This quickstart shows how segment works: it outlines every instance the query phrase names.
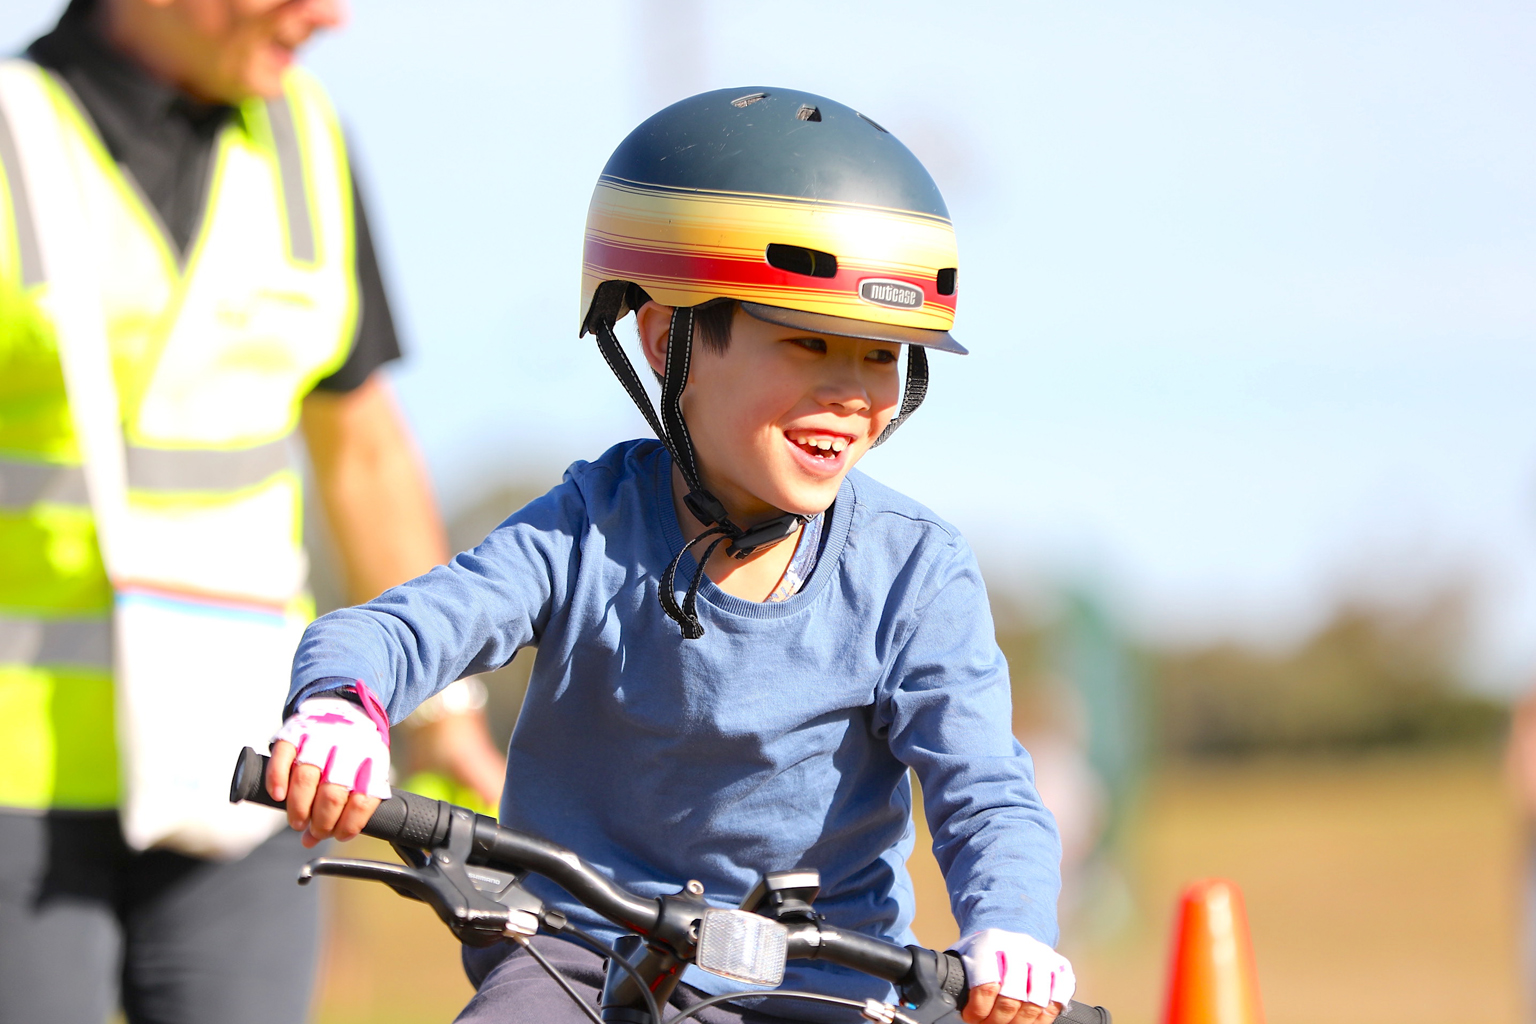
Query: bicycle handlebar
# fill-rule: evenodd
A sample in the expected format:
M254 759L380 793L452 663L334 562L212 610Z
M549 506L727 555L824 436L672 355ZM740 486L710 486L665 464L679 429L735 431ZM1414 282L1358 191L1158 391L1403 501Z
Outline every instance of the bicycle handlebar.
M553 881L582 904L620 927L644 936L651 936L663 922L662 901L638 897L609 880L571 851L530 834L503 827L489 817L476 814L468 863L505 871L532 872ZM905 947L821 922L789 927L787 956L794 959L818 959L846 966L893 983L900 983L914 972L915 947ZM447 839L455 806L400 789L381 802L361 832L390 843L425 849L437 847ZM231 802L246 801L281 810L287 806L269 794L264 783L269 758L248 747L241 752L231 784ZM942 951L935 962L938 983L962 1007L968 990L962 959L953 951ZM1101 1008L1073 1001L1057 1017L1058 1024L1109 1024L1109 1014Z
M655 901L638 897L619 887L567 849L527 833L504 828L488 816L476 814L469 863L509 871L530 871L550 879L586 906L624 928L648 936L656 927L660 909ZM361 832L389 843L425 848L438 846L447 838L453 804L397 789L392 797L383 800ZM268 757L250 748L243 749L231 785L231 802L244 800L283 810L286 804L271 797L264 784Z

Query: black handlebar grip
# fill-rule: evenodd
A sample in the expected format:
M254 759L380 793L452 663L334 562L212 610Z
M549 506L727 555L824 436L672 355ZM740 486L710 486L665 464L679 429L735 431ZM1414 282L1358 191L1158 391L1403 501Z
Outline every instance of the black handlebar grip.
M437 846L447 838L452 805L411 792L396 790L394 796L382 802L362 830L364 834L389 842L423 848Z
M1056 1019L1056 1024L1112 1024L1110 1013L1102 1007L1089 1005L1070 1000L1062 1012Z
M960 955L951 950L942 953L936 964L936 971L941 988L954 999L957 1007L963 1009L968 999L968 986L963 962ZM1056 1020L1057 1024L1111 1024L1111 1015L1103 1007L1093 1006L1070 1000Z
M396 791L393 797L383 800L363 829L363 833L390 842L397 842L416 847L436 846L446 838L452 805L408 792ZM230 798L232 803L248 801L279 809L285 809L285 803L270 797L265 785L265 775L269 758L246 746L239 756L232 780Z
M270 796L265 785L265 777L268 758L247 745L238 757L231 783L230 803L251 802L278 809L285 809L285 803Z
M963 1009L968 999L968 988L964 966L961 956L952 950L942 952L936 963L938 979L942 990L954 1000L957 1007Z

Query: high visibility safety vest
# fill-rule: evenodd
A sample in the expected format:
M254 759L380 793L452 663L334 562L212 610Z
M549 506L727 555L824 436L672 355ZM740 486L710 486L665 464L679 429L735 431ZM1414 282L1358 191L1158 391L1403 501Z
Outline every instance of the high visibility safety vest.
M60 79L28 63L76 173L79 207L97 256L102 315L126 448L127 501L140 551L152 552L152 585L108 579L98 541L49 303L50 275L26 173L26 132L0 114L0 808L108 809L121 799L114 708L112 613L124 600L191 599L219 614L308 618L301 485L294 440L302 397L347 357L358 316L351 181L338 120L318 83L298 68L287 74L281 97L244 102L217 138L203 219L183 261L131 179L115 164L81 106ZM209 664L208 686L218 686L220 665Z

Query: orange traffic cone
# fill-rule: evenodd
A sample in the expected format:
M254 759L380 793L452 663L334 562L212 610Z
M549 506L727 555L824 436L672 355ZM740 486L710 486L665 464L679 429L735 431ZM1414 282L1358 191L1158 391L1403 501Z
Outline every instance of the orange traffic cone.
M1260 1002L1254 957L1241 892L1235 883L1221 879L1208 879L1191 883L1181 897L1164 1024L1262 1024L1263 1016Z

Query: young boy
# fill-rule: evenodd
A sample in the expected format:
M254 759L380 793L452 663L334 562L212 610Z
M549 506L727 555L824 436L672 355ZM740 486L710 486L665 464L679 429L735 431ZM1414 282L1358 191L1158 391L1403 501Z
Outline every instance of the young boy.
M361 607L334 612L311 625L296 656L287 720L275 741L268 782L308 841L355 836L387 789L387 725L457 678L502 666L527 644L539 651L511 749L501 822L570 847L634 891L659 896L696 877L711 899L732 907L764 872L803 866L821 871L819 909L834 925L908 943L915 899L905 866L914 839L908 769L917 772L972 988L964 1019L999 1024L1053 1020L1074 989L1070 967L1053 949L1060 841L1034 787L1030 759L1010 734L1009 683L974 556L956 531L920 505L851 470L916 407L927 387L926 348L965 352L951 337L956 273L953 231L941 197L921 164L878 124L839 103L786 89L707 92L666 109L635 130L608 161L588 214L582 322L662 440L621 443L507 520L478 547ZM520 952L466 958L479 989L461 1021L546 1022L584 1019ZM862 999L889 997L886 983L822 962L792 961L784 985ZM633 309L644 359L664 382L658 417L614 334L614 322ZM599 958L555 939L538 941L579 982L598 988ZM616 932L555 887L534 880L534 892L587 928L611 938ZM677 997L684 1004L734 986L690 967ZM706 1021L774 1020L784 1002L747 1011L716 1008ZM908 352L905 396L897 360Z

